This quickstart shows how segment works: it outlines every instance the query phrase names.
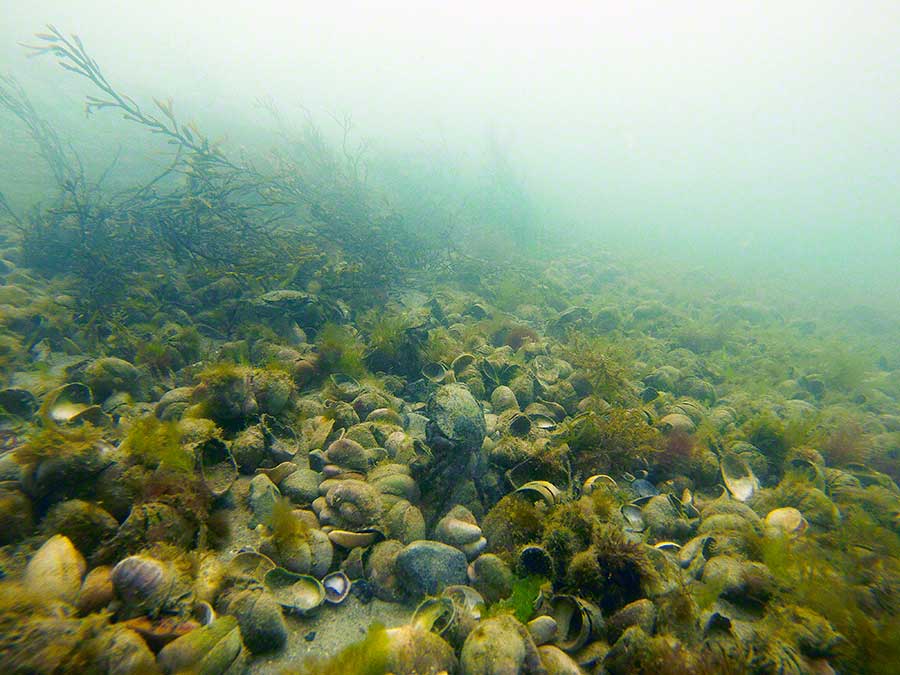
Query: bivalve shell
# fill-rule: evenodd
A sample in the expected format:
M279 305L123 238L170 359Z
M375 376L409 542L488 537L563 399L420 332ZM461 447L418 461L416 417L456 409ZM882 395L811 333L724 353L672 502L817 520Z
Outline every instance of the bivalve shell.
M232 576L250 578L262 582L265 576L268 572L277 566L268 556L253 550L246 550L238 553L228 564L228 573Z
M588 601L574 596L564 595L558 595L550 598L550 614L558 626L557 646L566 652L572 653L582 648L589 642L602 636L605 629L604 623L600 609Z
M768 531L778 534L800 535L808 528L808 523L802 514L798 509L791 507L783 507L770 511L765 518L765 525Z
M366 529L358 531L339 530L335 529L328 532L328 537L335 545L345 549L352 549L358 547L367 547L384 539L384 535L379 531L375 529Z
M157 559L143 555L134 555L125 558L115 565L111 574L112 583L118 595L129 609L132 615L145 614L149 616L155 616L168 598L175 583L175 577L169 565Z
M189 672L195 675L220 675L228 670L240 656L242 649L242 642L237 620L232 616L223 616L213 621L210 625L199 628L171 642L160 651L157 661L166 675Z
M528 482L515 490L516 493L533 501L540 499L544 501L547 506L554 506L560 499L560 490L554 485L548 481L539 480Z
M276 567L267 573L264 580L266 586L278 603L288 613L304 616L314 613L326 600L326 589L316 578L308 575L296 574L280 567Z
M238 476L238 466L228 447L221 440L213 438L201 444L196 451L202 480L212 496L217 498L226 494L231 488Z
M342 571L336 571L325 576L322 581L322 585L325 591L325 600L331 604L338 604L342 602L347 598L351 588L352 583L346 574Z
M727 453L720 459L720 468L724 483L730 494L737 500L743 502L748 501L759 488L759 481L743 457L734 453Z

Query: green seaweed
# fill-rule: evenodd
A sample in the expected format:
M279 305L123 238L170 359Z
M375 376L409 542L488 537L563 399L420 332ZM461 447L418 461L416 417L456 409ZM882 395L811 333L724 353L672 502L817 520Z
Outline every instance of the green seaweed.
M45 459L50 459L58 457L85 458L96 454L98 444L103 438L102 430L86 422L82 424L65 430L55 425L42 427L32 432L23 445L16 449L15 454L16 461L21 465L34 465Z
M299 668L289 668L282 671L284 675L375 675L386 675L388 671L388 663L390 644L386 629L379 622L370 625L363 640L348 646L330 658L325 658L316 656L308 658Z
M148 414L134 421L121 445L121 449L126 452L131 461L151 469L162 467L177 471L189 472L193 470L194 460L190 453L185 450L180 443L181 435L176 422L159 420L154 414Z
M266 524L270 528L272 540L277 547L287 549L299 542L305 540L308 536L309 529L305 521L293 514L294 506L288 498L283 497L276 500L272 508L271 514Z
M495 616L501 614L511 614L524 624L533 616L542 587L548 582L542 576L515 577L512 584L512 592L510 596L493 604L488 608L487 616Z
M360 377L366 374L366 368L364 360L365 346L351 330L344 326L332 323L326 323L318 333L315 343L319 357L319 368L324 374L339 373L356 377Z

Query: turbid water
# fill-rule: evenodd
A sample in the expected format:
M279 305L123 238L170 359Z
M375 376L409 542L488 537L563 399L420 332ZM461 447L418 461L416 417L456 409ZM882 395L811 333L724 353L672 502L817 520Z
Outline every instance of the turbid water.
M265 2L251 14L222 2L208 7L84 8L48 2L14 12L0 36L0 673L250 673L439 675L703 673L897 673L900 657L900 191L896 7L793 3L777 8L557 8L349 6L296 13Z

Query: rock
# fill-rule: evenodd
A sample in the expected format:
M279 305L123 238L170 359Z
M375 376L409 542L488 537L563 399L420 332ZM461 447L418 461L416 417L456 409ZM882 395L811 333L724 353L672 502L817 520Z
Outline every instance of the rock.
M113 357L104 357L95 360L85 368L84 376L85 382L91 389L96 401L102 401L114 393L119 392L127 392L135 396L140 395L140 371L133 365L125 360Z
M43 597L57 599L74 604L82 584L82 578L86 570L86 561L67 537L57 534L47 540L35 554L26 566L24 580L26 587Z
M447 440L459 451L465 453L471 452L480 448L486 433L486 425L482 409L467 387L457 383L439 386L429 399L427 406L427 415L430 421L427 433L430 440L439 437Z
M13 487L0 486L0 546L15 542L24 538L30 533L34 525L33 512L30 500L20 491Z
M251 475L257 468L261 466L266 457L266 444L264 435L261 427L257 425L246 429L239 434L231 444L230 450L242 473Z
M311 469L302 468L295 471L282 480L279 487L282 494L290 499L293 503L304 505L310 504L319 496L318 487L323 475Z
M775 591L775 580L766 566L761 563L745 561L731 556L721 555L708 560L703 570L702 580L713 588L721 589L720 596L737 604L748 605L758 605L767 601Z
M655 629L657 610L653 602L648 599L644 598L628 604L611 616L607 622L607 635L610 643L615 643L626 629L632 626L639 626L647 635L652 635Z
M539 652L526 628L509 614L501 615L483 620L467 637L460 654L461 671L466 675L486 675L513 674L534 675L546 673L541 661Z
M424 540L408 544L398 555L396 561L397 573L406 584L408 593L414 597L421 597L427 595L435 595L448 586L467 583L467 563L465 555L458 549L439 542Z
M513 574L509 566L503 559L491 553L481 555L471 563L469 570L471 584L485 599L489 603L494 603L509 596L512 592Z

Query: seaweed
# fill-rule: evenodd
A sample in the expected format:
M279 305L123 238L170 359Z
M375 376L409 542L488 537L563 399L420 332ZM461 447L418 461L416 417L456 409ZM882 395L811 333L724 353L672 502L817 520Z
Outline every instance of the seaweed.
M131 461L151 469L162 467L175 471L188 472L193 471L194 457L181 446L181 435L175 422L160 420L150 413L134 421L120 447L128 456Z
M293 506L288 498L278 498L272 508L271 514L266 524L270 528L272 540L277 547L287 549L299 542L307 539L309 529L306 523L293 513Z
M619 528L614 525L598 524L593 529L591 546L573 557L563 583L564 587L577 595L596 601L605 613L611 613L629 603L643 597L645 587L655 576L652 565L639 543L629 542Z
M95 456L98 452L97 447L103 438L102 430L86 422L64 431L55 425L42 427L32 432L28 437L25 443L16 449L15 456L17 463L24 466L34 465L43 460L59 457L80 458L87 458Z
M781 472L789 446L785 434L785 425L775 414L768 412L763 412L753 416L740 428L747 440L764 454L775 472Z
M359 378L367 373L364 360L365 347L355 334L346 327L332 323L327 323L320 329L315 342L319 357L319 368L324 374L339 373Z
M512 583L512 592L510 596L493 604L488 608L487 616L496 616L500 614L512 614L520 623L525 623L533 616L543 586L548 582L541 576L528 576L526 577L515 577Z
M374 623L369 626L364 639L348 646L330 658L325 658L316 656L308 658L299 668L288 668L283 671L284 675L346 675L352 673L356 675L386 675L388 671L389 639L386 629L380 623Z
M615 342L603 336L590 335L582 331L571 329L566 333L559 356L572 364L575 369L582 372L590 383L593 395L613 404L627 405L635 401L630 382L631 374L625 364L631 360L623 344Z
M571 419L556 432L557 440L568 444L574 455L574 464L583 478L599 473L633 470L636 463L654 456L658 451L661 440L660 431L649 425L646 415L639 409L611 408L601 413L589 412Z

